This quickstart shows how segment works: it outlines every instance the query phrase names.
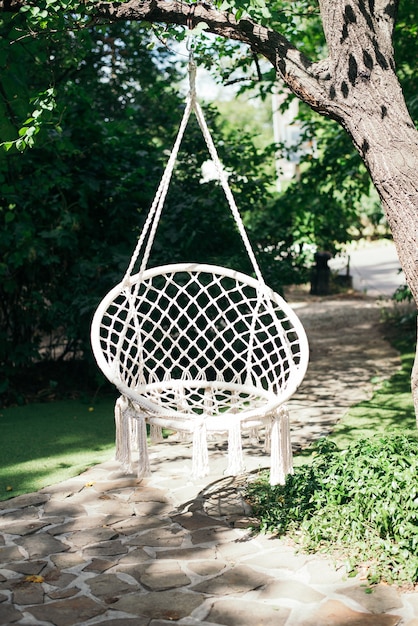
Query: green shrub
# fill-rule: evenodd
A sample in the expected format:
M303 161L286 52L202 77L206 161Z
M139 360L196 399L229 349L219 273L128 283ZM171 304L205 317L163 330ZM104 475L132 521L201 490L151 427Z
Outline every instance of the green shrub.
M345 560L349 572L355 575L359 568L365 568L370 582L406 583L418 581L418 437L414 434L393 433L361 439L342 451L333 443L324 439L317 443L312 464L300 466L288 477L285 486L270 487L267 473L260 476L247 487L247 498L253 509L254 515L260 519L262 530L272 531L280 535L288 534L308 552L323 551Z

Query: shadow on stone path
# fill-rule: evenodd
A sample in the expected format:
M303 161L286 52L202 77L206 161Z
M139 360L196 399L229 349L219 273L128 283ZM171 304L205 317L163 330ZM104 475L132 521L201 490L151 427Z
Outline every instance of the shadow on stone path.
M104 463L75 478L31 494L0 503L0 623L47 626L100 625L113 626L198 626L222 625L227 626L418 626L418 593L404 593L385 585L379 585L370 592L361 577L349 579L325 557L298 554L285 541L262 535L254 536L246 527L250 512L240 493L245 477L231 478L222 477L226 465L223 446L213 443L210 451L211 475L202 481L189 482L191 447L184 443L167 442L152 448L153 477L142 481L123 475L115 462ZM308 377L290 405L295 445L302 445L328 431L349 406L370 395L372 376L386 377L398 363L397 356L375 330L379 311L373 302L346 301L336 304L329 300L314 305L301 303L298 311L311 340L312 359ZM246 447L249 472L268 463L259 449Z

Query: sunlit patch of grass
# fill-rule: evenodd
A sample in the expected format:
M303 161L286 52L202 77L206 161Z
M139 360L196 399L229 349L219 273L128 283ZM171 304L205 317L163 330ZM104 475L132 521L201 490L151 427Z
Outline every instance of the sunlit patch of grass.
M109 398L98 401L93 406L78 400L66 400L50 403L41 403L4 409L0 411L1 447L0 488L0 500L4 500L24 493L28 493L77 475L88 467L112 458L114 451L115 428L113 415L114 399Z
M415 353L412 341L398 344L401 351L401 368L389 379L377 386L371 399L360 403L350 408L336 425L331 433L327 438L336 444L340 449L344 449L360 438L370 437L380 433L384 433L389 429L396 429L403 433L416 432L416 422L410 384L410 376ZM312 460L312 453L313 447L309 446L296 455L294 461L295 467L308 463Z

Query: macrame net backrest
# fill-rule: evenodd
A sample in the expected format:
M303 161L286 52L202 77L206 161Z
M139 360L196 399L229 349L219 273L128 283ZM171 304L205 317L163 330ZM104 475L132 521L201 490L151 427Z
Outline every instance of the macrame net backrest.
M278 406L291 396L299 385L307 366L306 338L298 318L279 295L260 287L258 281L238 272L210 265L178 264L147 270L138 284L136 275L129 287L120 284L107 295L97 311L97 332L93 346L98 364L110 380L126 395L146 409L160 415L171 416L208 414L218 416L229 412L242 412L242 419L247 419Z
M228 473L235 474L242 470L241 428L265 427L272 450L272 484L283 482L286 474L292 470L288 416L283 404L297 389L307 369L309 349L305 332L296 315L283 299L266 286L259 268L207 125L195 94L195 65L192 56L189 65L190 90L177 137L155 197L123 280L106 295L94 315L91 332L93 351L99 367L122 394L116 405L117 437L117 458L130 469L130 441L135 431L140 450L139 475L148 474L145 423L193 434L193 474L198 476L207 474L206 432L228 432L229 450ZM147 269L149 257L185 128L192 112L196 115L231 211L253 267L256 279L226 268L200 264L179 264ZM139 272L134 270L139 259Z

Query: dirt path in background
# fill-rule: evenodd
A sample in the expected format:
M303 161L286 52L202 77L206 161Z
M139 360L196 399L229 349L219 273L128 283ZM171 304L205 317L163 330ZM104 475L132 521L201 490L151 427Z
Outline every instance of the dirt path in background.
M356 294L338 296L318 297L310 296L302 291L293 291L287 296L290 303L304 325L310 345L310 363L307 374L299 390L288 403L291 412L292 442L297 446L305 447L312 439L328 434L345 413L349 407L371 397L376 381L389 378L401 365L400 358L397 352L384 337L384 331L380 322L382 308L391 304Z

